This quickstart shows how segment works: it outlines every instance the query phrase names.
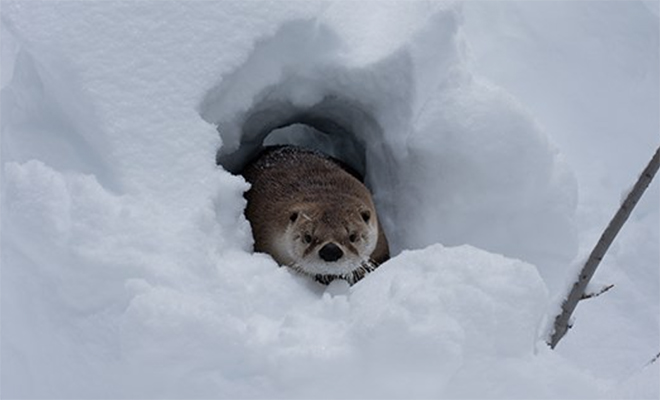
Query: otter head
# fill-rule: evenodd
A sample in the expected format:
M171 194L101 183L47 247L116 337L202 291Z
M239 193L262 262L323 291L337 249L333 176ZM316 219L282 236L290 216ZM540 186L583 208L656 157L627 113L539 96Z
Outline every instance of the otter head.
M378 225L376 215L372 206L357 200L343 200L340 207L336 201L329 204L317 203L298 204L288 210L286 231L281 240L280 247L289 257L287 264L296 270L325 283L338 278L345 279L352 283L374 268L370 256L376 247L378 239Z

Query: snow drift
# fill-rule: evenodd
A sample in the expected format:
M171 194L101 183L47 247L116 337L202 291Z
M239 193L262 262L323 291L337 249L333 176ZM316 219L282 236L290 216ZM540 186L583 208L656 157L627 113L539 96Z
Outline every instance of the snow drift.
M469 66L462 6L442 3L388 3L388 7L357 3L281 2L276 4L232 2L101 2L5 2L2 9L2 395L8 397L554 397L597 397L629 393L625 384L601 378L546 348L542 341L556 285L577 248L574 225L576 183L543 130L515 98L475 74ZM396 256L351 288L339 281L325 287L278 267L269 256L251 253L252 235L243 214L246 183L233 173L261 144L286 141L320 147L342 158L366 175ZM648 387L654 366L635 376Z
M259 41L246 61L226 76L204 97L200 114L207 121L217 125L223 144L218 153L218 162L234 173L254 156L271 132L297 124L305 125L314 130L282 135L271 143L295 143L320 149L342 159L363 175L373 192L394 252L441 243L455 245L467 243L546 266L567 263L575 255L576 245L572 220L575 207L575 182L546 137L512 97L493 87L476 79L466 69L456 9L448 8L437 12L406 38L400 46L376 59L361 60L350 51L350 45L329 27L314 20L294 21L283 25L272 37Z

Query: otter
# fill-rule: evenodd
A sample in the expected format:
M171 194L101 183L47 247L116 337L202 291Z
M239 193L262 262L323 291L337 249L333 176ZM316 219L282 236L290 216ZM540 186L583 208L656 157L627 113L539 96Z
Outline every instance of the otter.
M389 258L388 242L380 224L370 192L352 169L342 162L318 151L289 145L267 147L241 171L243 176L252 186L245 194L247 204L245 214L252 228L255 251L268 253L281 265L288 266L297 272L311 277L320 283L327 284L336 279L344 279L350 284L354 284Z

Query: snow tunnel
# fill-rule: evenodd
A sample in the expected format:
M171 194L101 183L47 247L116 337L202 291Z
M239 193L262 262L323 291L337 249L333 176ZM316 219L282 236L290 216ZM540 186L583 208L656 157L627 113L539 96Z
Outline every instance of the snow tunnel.
M313 20L291 21L281 26L271 35L257 41L243 62L229 70L219 72L219 82L207 91L198 109L201 118L217 128L221 141L214 160L227 171L236 174L266 145L293 144L318 150L343 161L360 175L371 192L393 256L406 249L418 249L439 243L449 246L468 244L493 252L547 266L566 263L574 254L572 219L573 188L571 175L536 122L512 96L472 75L463 53L458 17L449 10L436 15L405 40L390 48L368 46L359 51L330 28Z
M315 20L296 20L284 24L271 36L258 40L246 60L232 70L220 73L220 82L208 90L199 107L199 114L205 121L217 127L221 142L216 154L216 163L229 172L236 174L259 153L264 146L280 144L292 144L317 150L340 160L353 169L371 191L383 228L387 233L392 254L396 254L407 246L399 238L406 233L395 228L399 223L396 193L400 180L399 170L402 152L396 152L410 113L410 61L405 53L399 53L384 62L356 64L344 56L342 41L333 30Z
M381 129L373 118L356 102L333 95L328 95L319 102L309 107L297 106L290 101L265 99L256 105L247 113L240 129L240 138L237 146L223 146L218 150L216 162L228 171L234 173L239 173L247 162L251 160L264 146L283 144L292 144L317 150L341 160L351 167L364 179L366 172L366 138L380 136Z
M397 104L408 104L386 100L407 91L391 83L394 79L390 74L401 75L401 68L388 68L384 71L376 71L370 66L363 68L348 65L347 61L338 55L339 41L334 32L314 21L298 20L284 24L274 35L258 41L246 61L230 72L221 74L221 81L207 92L200 105L199 113L204 120L216 127L222 142L216 153L216 163L236 175L267 145L290 144L317 150L342 161L356 172L370 189L386 230L394 212L386 194L394 191L397 164L391 146L386 143L383 114L397 114Z

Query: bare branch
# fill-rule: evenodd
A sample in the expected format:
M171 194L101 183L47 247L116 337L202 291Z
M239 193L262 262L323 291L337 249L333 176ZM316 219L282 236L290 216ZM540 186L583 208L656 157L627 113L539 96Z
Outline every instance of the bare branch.
M660 162L659 156L660 148L658 148L651 160L626 198L610 222L597 243L579 274L578 278L571 289L567 297L562 304L562 311L556 318L554 324L554 330L548 341L549 346L554 349L557 344L569 329L569 324L570 318L579 301L583 298L586 288L596 269L613 241L635 206L650 183L658 169Z

